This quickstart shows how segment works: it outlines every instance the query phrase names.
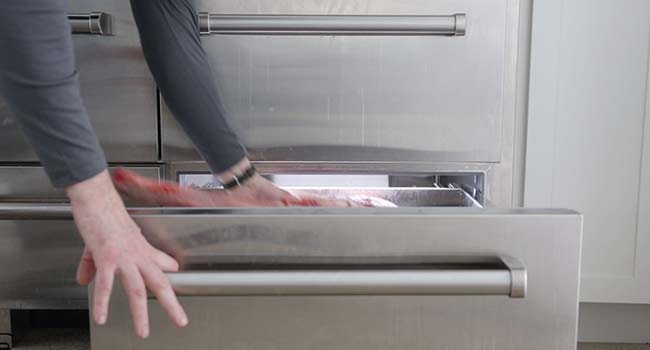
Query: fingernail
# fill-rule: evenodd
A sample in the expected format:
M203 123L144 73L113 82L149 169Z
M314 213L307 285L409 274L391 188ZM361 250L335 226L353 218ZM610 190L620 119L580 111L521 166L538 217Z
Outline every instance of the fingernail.
M100 325L104 325L106 321L106 315L104 314L100 314L102 315L99 315L97 319L97 323Z
M144 339L148 337L149 335L149 328L145 326L145 327L142 328L139 333L139 336Z
M179 327L183 327L187 326L188 322L189 322L187 317L185 315L181 317L179 325L181 326Z

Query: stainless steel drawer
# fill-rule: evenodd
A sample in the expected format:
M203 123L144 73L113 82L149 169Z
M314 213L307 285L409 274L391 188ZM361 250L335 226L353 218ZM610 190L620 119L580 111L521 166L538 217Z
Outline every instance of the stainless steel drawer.
M107 157L110 162L149 162L158 160L157 107L156 87L144 60L139 41L138 34L128 1L72 0L68 0L68 11L76 13L77 17L97 12L102 12L112 17L112 35L88 34L74 34L75 53L78 71L80 75L81 91L89 116ZM27 161L37 161L38 159L17 125L5 101L0 99L0 161L18 162ZM78 26L80 20L71 18L77 33L85 32Z
M0 166L0 203L5 202L61 202L67 200L62 189L57 189L52 186L43 168L39 166ZM161 176L160 168L156 166L129 166L128 169L137 173L160 180ZM109 171L113 168L109 167Z
M87 298L85 288L78 286L75 280L75 273L83 245L72 220L38 221L7 220L0 217L0 266L5 267L0 270L0 309L80 309L87 308ZM67 199L63 191L52 187L43 169L37 166L0 166L0 208L10 207L27 208L38 206L46 206L50 208L59 208ZM130 170L145 176L160 179L161 175L160 168L153 166L128 167Z
M507 41L516 36L518 4L504 1L411 0L405 1L371 0L305 2L301 0L273 1L200 0L195 3L198 10L213 15L210 34L203 37L203 43L211 60L214 79L221 93L228 120L256 160L283 161L405 161L501 162L502 130L511 116L504 116L506 105L512 101L508 75L516 65L516 48ZM163 103L162 112L163 157L164 161L201 160L188 139ZM423 16L434 15L445 16L452 26L455 13L466 15L465 35L440 36L429 33L408 33L408 29L419 24ZM378 21L383 26L404 30L377 34L372 24ZM378 20L367 15L388 15L394 17ZM262 17L258 15L291 15L295 17ZM322 15L315 18L304 15Z
M510 350L571 350L576 348L581 218L576 212L561 210L522 210L414 208L341 210L280 208L276 209L195 210L146 210L134 213L147 238L182 262L182 273L168 274L191 320L187 329L175 329L155 300L150 301L151 335L147 340L137 339L132 330L127 302L120 290L115 288L107 326L91 326L92 349L176 349L182 347L232 349L464 349L484 348ZM504 255L517 259L523 264L516 268L491 263Z
M75 279L76 270L84 245L72 220L48 220L28 221L0 219L0 266L4 267L0 271L0 309L88 309L86 288L79 286ZM27 207L30 205L8 204L14 207ZM0 203L0 208L9 205Z

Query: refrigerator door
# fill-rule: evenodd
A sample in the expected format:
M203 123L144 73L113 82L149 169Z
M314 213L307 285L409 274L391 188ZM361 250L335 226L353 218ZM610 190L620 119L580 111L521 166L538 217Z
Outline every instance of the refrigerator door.
M105 152L109 162L150 162L158 160L157 105L156 86L144 60L137 31L128 1L74 0L68 0L68 18L72 27L75 50L75 58L80 77L81 93L91 122ZM0 162L16 162L37 161L39 160L19 128L5 100L0 99Z
M578 213L564 210L513 210L454 208L345 209L284 209L176 210L139 210L133 214L149 240L178 259L183 266L181 272L169 275L189 316L190 324L186 329L175 329L157 302L150 300L151 334L147 340L138 339L133 333L127 301L119 288L115 288L107 326L91 325L92 349L176 349L181 347L232 349L495 349L567 350L576 348L580 247L582 218Z

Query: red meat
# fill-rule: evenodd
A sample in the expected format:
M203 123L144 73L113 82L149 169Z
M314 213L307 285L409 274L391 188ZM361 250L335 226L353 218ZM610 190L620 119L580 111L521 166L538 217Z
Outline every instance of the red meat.
M193 207L240 207L244 206L251 207L293 206L312 207L371 207L376 206L376 202L369 198L344 199L311 197L299 197L277 200L262 200L254 198L240 198L226 191L218 190L203 190L181 186L174 182L159 182L152 178L145 177L124 169L116 169L112 175L115 186L123 197L139 204L152 206Z

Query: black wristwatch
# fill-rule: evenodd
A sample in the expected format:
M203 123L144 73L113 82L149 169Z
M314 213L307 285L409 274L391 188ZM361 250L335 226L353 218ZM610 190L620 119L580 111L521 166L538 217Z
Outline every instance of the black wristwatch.
M256 174L256 169L252 164L248 169L239 175L238 176L234 176L232 181L225 183L222 184L223 188L227 190L238 186L242 186L242 185Z

